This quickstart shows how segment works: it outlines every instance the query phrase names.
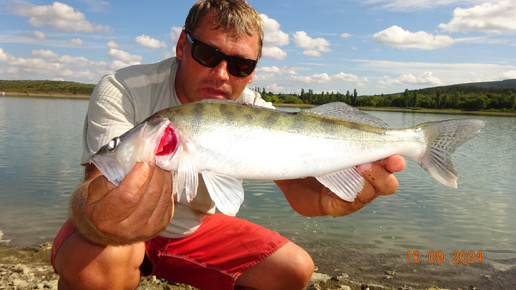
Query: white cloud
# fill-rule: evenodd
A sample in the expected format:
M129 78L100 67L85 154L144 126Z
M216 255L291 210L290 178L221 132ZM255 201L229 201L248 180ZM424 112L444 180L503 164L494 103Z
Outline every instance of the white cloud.
M264 41L264 45L279 46L289 45L289 35L286 33L280 30L280 26L279 22L274 19L270 18L265 14L259 14L262 20L264 25L265 36Z
M288 81L292 81L305 84L325 84L335 82L352 82L357 83L362 82L366 82L369 80L366 78L361 78L355 75L342 72L332 75L325 73L309 75L300 75L296 68L280 68L273 66L274 67L261 68L259 71L260 74L264 73L269 75L273 80L274 76L271 75L280 76L287 76Z
M116 42L112 40L110 40L107 44L108 48L113 48L115 49L119 48L119 44Z
M342 33L341 36L343 38L348 38L352 36L351 34L347 33Z
M469 8L456 8L453 13L453 17L447 25L442 23L438 26L445 31L453 32L480 31L488 33L501 33L507 31L516 31L516 1L507 1L507 0L496 3L485 3Z
M112 30L109 26L97 25L88 21L83 13L77 11L72 7L66 4L59 2L55 2L51 5L45 6L40 6L31 4L21 5L17 6L14 10L14 14L22 16L29 17L29 24L35 27L50 27L56 29L67 31L81 31L92 32L96 31L105 32L109 32Z
M119 60L115 60L110 64L109 68L112 72L113 71L132 65L137 64L139 63L133 62L127 62Z
M167 59L171 57L175 57L176 55L176 46L175 48L174 46L172 51L164 51L162 55L163 55L163 59Z
M74 38L76 39L71 39L68 43L70 46L81 47L85 46L85 44L83 40L79 38Z
M34 31L30 32L26 31L22 33L26 36L26 37L37 40L45 40L46 36L45 33L44 33L40 31Z
M183 29L180 27L173 26L170 31L169 36L172 42L177 43L177 42L179 39L181 33Z
M371 60L359 60L355 59L350 61L357 63L357 70L364 70L373 71L383 74L383 77L370 77L373 81L377 82L380 88L390 86L397 91L401 91L407 88L412 89L422 87L415 80L428 87L436 85L448 85L473 82L490 81L496 81L516 77L510 74L516 72L516 66L505 64L474 63L414 62L406 62Z
M167 46L165 42L149 37L151 36L144 35L140 35L142 36L137 36L135 39L136 43L143 47L154 49L166 48Z
M298 71L304 70L308 70L303 68L288 67L284 67L280 68L276 66L271 66L269 67L259 67L257 68L257 72L255 78L255 80L271 82L272 81L276 81L280 78L285 77L291 75L298 75Z
M39 50L33 50L31 54L32 57L37 57L51 59L55 59L59 58L59 54L56 53L50 50L41 49Z
M75 57L67 55L62 55L64 56L60 56L57 62L68 65L72 67L85 68L85 67L98 68L103 68L108 64L105 62L96 62L89 60L84 57Z
M352 84L355 87L362 87L370 81L365 77L359 77L355 75L342 72L335 74L320 73L316 74L306 74L309 70L308 68L300 67L285 67L270 66L268 67L258 67L254 81L254 83L259 87L265 87L269 91L276 93L287 92L293 92L297 90L301 87L305 87L314 88L318 87L325 91L329 91L327 87L346 85ZM299 74L304 72L304 75Z
M383 9L393 11L400 11L407 12L421 10L428 10L433 9L437 7L464 4L471 4L484 3L486 0L419 0L415 1L399 0L361 0L361 3L371 5L379 5ZM491 0L496 1L498 0Z
M306 32L302 31L298 31L294 33L294 41L298 47L304 48L303 54L305 55L318 57L322 55L322 53L326 53L331 51L330 47L329 49L330 43L326 39L322 38L312 38L308 36Z
M17 76L19 73L20 72L18 68L14 67L10 67L6 68L0 68L0 73L5 74L12 76Z
M25 72L38 74L42 74L47 72L51 72L55 73L57 71L61 70L63 66L59 63L55 63L49 62L41 58L17 58L11 61L10 61L9 65L18 67Z
M4 52L2 48L0 48L0 62L8 62L10 58L11 58L13 57L9 54L5 52Z
M502 79L516 79L516 70L507 70L509 71L504 71L500 73L501 80Z
M125 51L114 48L112 48L105 54L111 59L120 61L126 63L139 63L141 62L143 58L141 56L137 55L132 55Z
M398 26L394 25L389 28L374 34L373 38L375 42L399 48L413 48L425 50L432 50L448 46L454 43L454 41L451 37L444 35L434 35L423 31L415 32L415 33L405 30Z
M276 83L272 83L266 86L265 87L265 88L267 92L280 93L285 92L285 87Z
M18 58L8 53L5 53L0 47L0 62L6 63L9 67L0 67L0 74L7 74L9 79L48 79L74 81L89 83L94 83L98 81L102 75L104 75L110 71L110 64L102 61L93 61L89 60L84 57L75 57L67 55L60 55L50 50L41 49L39 50L33 50L28 58Z
M262 57L266 57L273 58L280 60L284 60L287 56L287 53L278 47L274 46L275 47L268 47L264 46L262 49Z
M282 73L282 69L276 66L271 66L273 67L259 67L257 70L257 72L262 73L274 73L279 74L277 73Z
M289 44L289 35L286 33L280 30L280 24L274 19L270 18L265 14L260 14L264 25L264 41L262 53L262 56L265 57L275 58L279 60L286 59L287 53L283 50L278 46L285 46Z
M442 81L438 78L434 76L432 72L426 72L419 76L415 76L411 73L399 75L396 79L389 76L385 76L384 79L378 82L378 87L383 88L398 85L420 85L437 86L442 84Z

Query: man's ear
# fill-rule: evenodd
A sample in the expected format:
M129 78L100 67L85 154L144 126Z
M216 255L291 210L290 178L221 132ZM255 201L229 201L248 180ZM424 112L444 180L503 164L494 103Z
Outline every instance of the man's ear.
M186 46L186 33L184 29L181 33L176 45L176 56L178 60L182 60L185 46Z

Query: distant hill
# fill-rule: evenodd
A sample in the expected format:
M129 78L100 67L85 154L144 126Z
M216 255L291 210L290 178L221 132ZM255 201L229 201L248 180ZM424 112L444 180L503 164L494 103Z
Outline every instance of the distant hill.
M471 86L485 88L490 88L504 90L516 90L516 79L509 79L507 80L500 81L484 82L479 82L471 83L459 84L456 86Z
M481 92L497 92L501 93L505 92L510 91L516 92L516 79L509 79L507 80L500 81L482 82L478 82L458 84L426 88L417 90L419 93L426 94L433 94L434 92L439 90L443 93L452 93L458 91L466 93Z
M54 94L77 95L90 95L92 92L95 86L94 84L86 84L74 82L42 80L0 80L0 92L5 92L25 94Z

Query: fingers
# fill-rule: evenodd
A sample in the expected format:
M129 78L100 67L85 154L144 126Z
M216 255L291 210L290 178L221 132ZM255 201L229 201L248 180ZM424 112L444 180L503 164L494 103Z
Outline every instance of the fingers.
M357 198L352 202L345 201L341 199L335 194L325 187L321 193L321 205L325 213L334 217L342 216L350 214L355 212L363 208L366 204L361 201L361 200Z
M91 182L88 192L93 197L87 207L90 214L88 216L98 229L106 233L128 240L143 240L153 237L165 229L171 218L173 210L172 191L172 178L171 173L149 163L141 162L136 164L132 170L116 188L102 175Z
M399 155L395 155L376 162L359 165L357 168L363 175L366 181L363 190L356 196L364 202L368 203L374 199L378 195L389 195L395 192L398 187L398 182L396 177L391 173L401 171L405 166L405 161L403 157Z
M173 208L172 183L172 173L155 166L152 178L140 204L141 205L138 209L141 213L141 215L135 215L145 221L148 228L157 228L161 227L164 229L169 222L172 216Z
M385 159L376 162L359 165L357 169L361 172L364 177L365 181L363 189L357 195L353 202L346 202L327 189L323 190L321 194L321 205L326 213L335 217L349 214L359 210L371 202L380 195L387 195L392 194L398 189L398 183L397 178L391 173L401 171L405 166L405 159L399 155L394 155Z
M388 157L379 161L380 164L385 167L386 170L392 173L398 172L402 171L405 167L406 163L405 159L400 155L394 155L389 157Z

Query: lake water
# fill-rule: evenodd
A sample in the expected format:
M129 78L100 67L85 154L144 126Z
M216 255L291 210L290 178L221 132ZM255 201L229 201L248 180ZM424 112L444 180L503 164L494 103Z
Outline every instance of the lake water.
M353 247L373 249L396 254L401 259L407 259L406 251L419 251L424 260L429 251L443 251L451 261L453 250L482 252L482 258L499 269L507 269L516 266L516 118L505 117L475 116L488 122L481 134L458 149L454 155L459 177L459 189L450 189L437 182L416 164L408 159L406 169L397 175L400 183L399 190L393 196L379 198L359 212L343 218L308 218L300 216L292 210L277 187L271 182L245 181L246 198L238 216L277 231L288 238L312 249L327 247L326 253L336 249ZM0 238L18 246L35 245L51 241L66 218L69 194L82 179L83 169L80 164L82 126L87 107L87 100L29 98L21 97L0 97ZM406 127L428 121L465 117L460 115L387 112L368 112L386 121L393 128Z

